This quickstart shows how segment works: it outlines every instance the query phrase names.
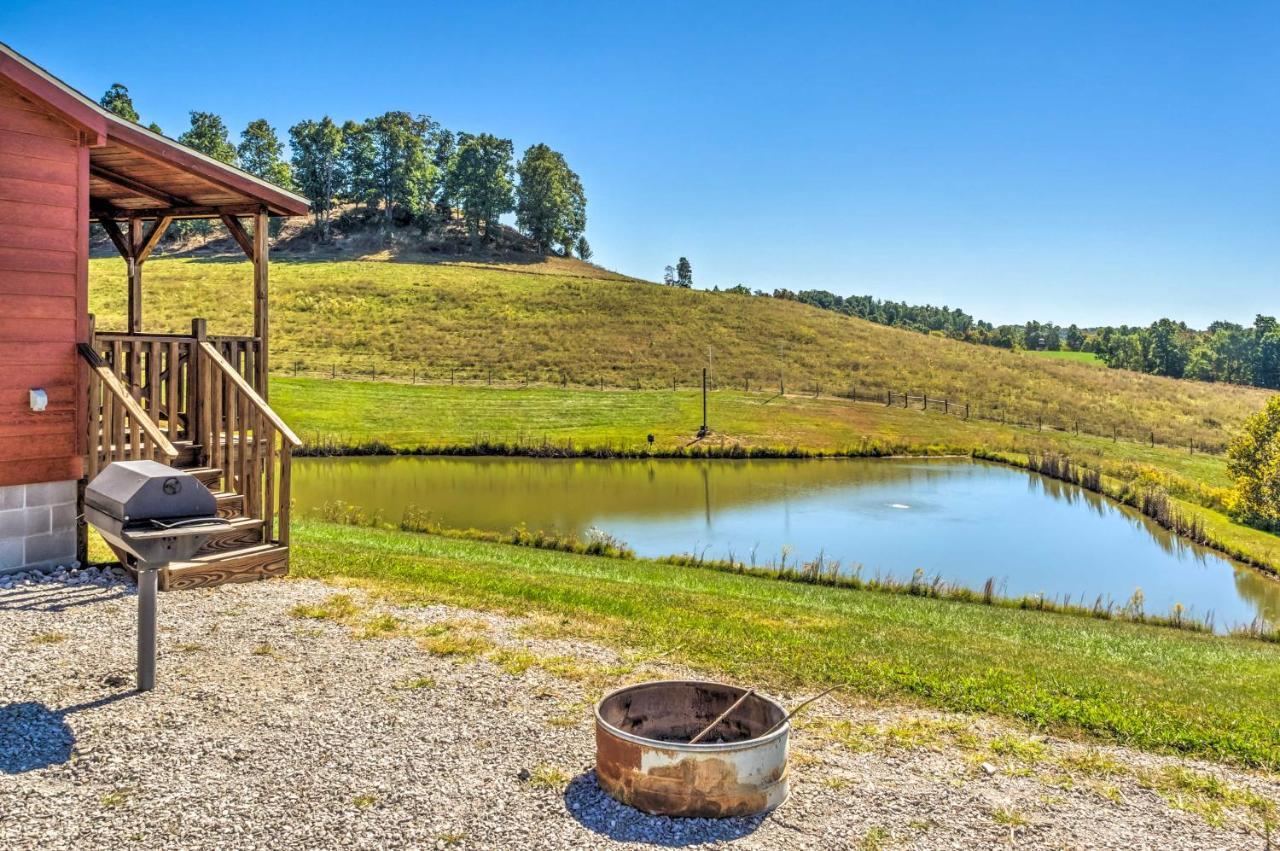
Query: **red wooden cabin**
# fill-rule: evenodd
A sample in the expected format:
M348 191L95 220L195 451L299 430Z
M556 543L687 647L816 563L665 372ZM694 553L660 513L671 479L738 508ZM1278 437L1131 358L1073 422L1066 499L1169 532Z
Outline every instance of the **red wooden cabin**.
M85 530L78 520L83 483L112 460L149 458L191 469L218 493L220 511L234 522L191 562L173 566L161 587L179 588L282 574L288 566L289 465L297 438L268 405L268 217L304 215L309 201L114 115L0 43L0 366L0 571L64 564L85 554ZM208 336L202 320L194 319L190 335L145 333L141 280L147 259L173 220L195 218L222 221L252 261L254 302L253 334L239 337ZM100 223L125 260L128 301L127 328L97 330L88 311L89 223Z

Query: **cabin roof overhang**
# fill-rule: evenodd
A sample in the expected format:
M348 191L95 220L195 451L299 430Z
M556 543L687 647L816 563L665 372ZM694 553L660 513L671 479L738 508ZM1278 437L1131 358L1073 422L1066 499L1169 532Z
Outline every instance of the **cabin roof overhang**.
M308 214L311 204L306 198L219 161L146 128L120 118L0 42L0 76L82 132L89 149L90 206L93 219L220 218L224 216L248 215L263 210L274 216L295 216Z

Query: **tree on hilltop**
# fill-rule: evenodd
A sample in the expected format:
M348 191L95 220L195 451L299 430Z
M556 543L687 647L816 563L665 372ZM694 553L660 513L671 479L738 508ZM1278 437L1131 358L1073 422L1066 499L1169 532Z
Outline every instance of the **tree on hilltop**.
M283 160L284 148L275 130L264 117L250 122L241 135L241 141L237 148L237 154L242 168L255 176L286 189L292 189L293 183L290 165Z
M487 237L502 214L512 211L514 207L513 182L513 142L485 133L475 135L464 132L457 137L457 153L452 159L450 172L446 181L448 195L461 210L473 241L482 233Z
M326 115L319 121L305 120L289 129L292 151L293 179L301 192L311 200L314 221L320 227L322 240L327 242L330 237L331 211L345 181L342 167L343 139L342 130Z
M689 289L692 285L692 268L688 258L681 256L676 264L676 284L681 287Z
M516 169L519 179L516 207L517 224L523 232L535 241L542 252L550 251L554 245L562 246L564 255L568 256L586 226L586 199L579 177L568 166L563 155L544 144L536 144L527 149Z

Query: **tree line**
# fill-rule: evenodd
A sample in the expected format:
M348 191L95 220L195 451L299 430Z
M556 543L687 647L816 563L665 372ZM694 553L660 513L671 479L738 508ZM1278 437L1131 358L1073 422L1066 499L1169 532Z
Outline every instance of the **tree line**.
M1074 324L1064 327L1048 322L997 325L977 319L960 309L882 300L869 296L842 296L823 290L792 291L778 288L771 293L739 286L726 291L795 301L882 324L1010 350L1093 352L1108 367L1166 376L1280 389L1280 327L1274 317L1257 315L1251 327L1224 321L1213 322L1204 330L1193 329L1182 323L1164 317L1145 327L1107 326L1083 329Z
M395 110L366 120L338 123L328 116L299 122L288 129L289 151L267 119L250 121L235 144L223 119L213 112L191 111L189 126L176 141L274 184L306 195L312 202L312 215L321 240L331 240L333 214L342 204L362 204L384 228L416 226L426 233L456 218L464 221L472 241L488 239L502 215L515 212L517 227L542 250L589 259L592 251L586 239L586 196L579 176L569 167L563 155L542 143L530 146L516 163L512 141L489 134L452 131L428 117ZM101 105L126 120L142 123L125 86L117 82L102 96ZM188 228L210 228L208 223L190 222ZM149 129L162 132L153 122Z

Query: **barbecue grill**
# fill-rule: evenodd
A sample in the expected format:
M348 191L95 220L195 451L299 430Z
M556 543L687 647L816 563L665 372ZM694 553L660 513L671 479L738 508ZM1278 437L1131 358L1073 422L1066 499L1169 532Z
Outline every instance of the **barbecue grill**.
M158 571L171 562L185 560L194 555L213 533L229 523L216 515L216 499L204 484L188 473L149 460L111 463L86 488L84 500L86 521L97 529L108 542L125 555L137 572L138 591L137 664L138 690L148 691L154 688L156 648L156 600Z

